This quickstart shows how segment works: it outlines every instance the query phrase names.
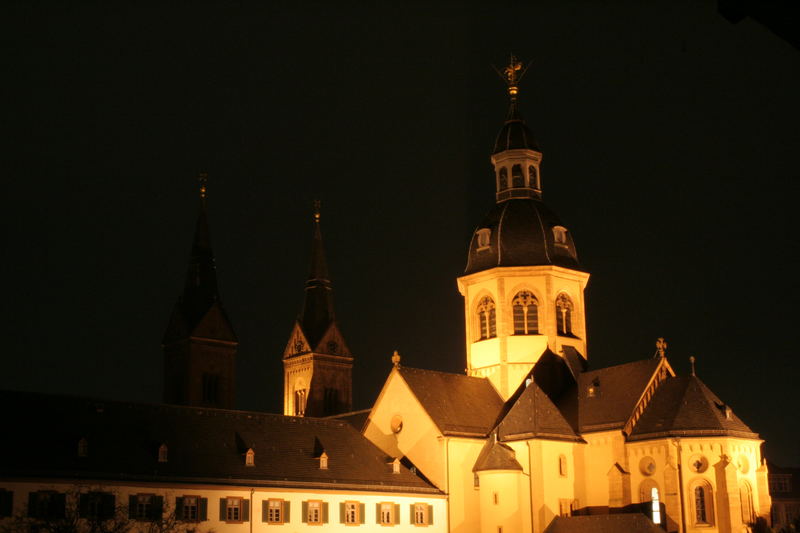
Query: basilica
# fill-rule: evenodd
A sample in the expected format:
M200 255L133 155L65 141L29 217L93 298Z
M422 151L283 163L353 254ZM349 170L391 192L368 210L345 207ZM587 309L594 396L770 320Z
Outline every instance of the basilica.
M466 371L463 375L406 366L397 352L381 391L369 410L352 411L352 368L357 363L337 323L318 210L314 212L311 263L304 303L284 350L283 415L234 410L237 335L219 297L207 216L204 184L185 285L164 334L164 403L149 405L2 391L6 426L31 428L0 440L0 525L35 523L40 530L69 520L79 524L118 518L151 525L169 517L196 530L235 533L393 528L459 533L574 532L744 532L771 515L767 465L761 455L761 438L693 372L677 376L666 355L666 341L659 339L654 357L604 368L593 368L588 354L584 292L591 274L582 268L570 230L543 201L542 151L524 120L518 102L523 64L513 59L504 71L510 105L492 152L495 202L473 231L463 274L455 281L464 300Z

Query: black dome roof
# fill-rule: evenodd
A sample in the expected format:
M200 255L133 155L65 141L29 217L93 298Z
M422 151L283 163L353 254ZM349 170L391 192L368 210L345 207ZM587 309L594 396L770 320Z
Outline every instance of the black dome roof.
M493 151L493 155L506 150L519 149L528 149L537 151L541 151L537 142L532 132L526 125L522 117L517 108L516 103L512 103L505 123L498 134Z
M554 213L547 208L541 200L533 198L515 198L496 204L476 229L471 240L465 273L468 274L500 266L520 266L555 265L570 268L579 268L576 250L570 233L564 229L564 242L556 244L554 228L563 227ZM489 232L488 246L483 242L479 242L479 234L485 235L487 228Z

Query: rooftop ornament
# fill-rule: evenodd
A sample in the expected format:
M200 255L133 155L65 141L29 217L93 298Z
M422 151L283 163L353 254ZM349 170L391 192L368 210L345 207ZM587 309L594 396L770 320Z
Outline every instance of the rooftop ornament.
M400 363L401 357L397 350L395 350L391 358L392 363L395 368L399 368L400 367Z
M656 342L656 353L655 355L661 358L664 358L667 347L667 343L663 337L659 337Z

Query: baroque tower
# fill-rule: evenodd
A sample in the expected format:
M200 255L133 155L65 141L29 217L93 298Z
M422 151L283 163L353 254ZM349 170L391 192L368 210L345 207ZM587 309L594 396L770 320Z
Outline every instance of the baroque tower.
M352 374L353 358L344 340L335 317L332 290L321 236L319 202L316 202L313 223L313 233L310 271L305 286L304 305L300 316L296 321L283 354L284 372L284 415L321 417L347 412L352 409Z
M487 377L504 400L509 398L527 376L535 362L548 350L582 365L586 358L586 334L584 304L584 291L590 274L580 269L575 246L569 231L542 201L541 150L517 107L518 84L524 72L522 64L513 57L504 71L510 102L507 118L497 137L491 159L496 187L495 204L475 230L470 243L465 273L457 281L465 303L467 370L468 375Z
M234 409L235 387L235 358L239 341L221 303L217 282L214 256L211 246L207 215L207 198L206 175L200 174L200 204L183 293L175 306L162 342L164 354L164 380L163 399L165 403L223 408Z

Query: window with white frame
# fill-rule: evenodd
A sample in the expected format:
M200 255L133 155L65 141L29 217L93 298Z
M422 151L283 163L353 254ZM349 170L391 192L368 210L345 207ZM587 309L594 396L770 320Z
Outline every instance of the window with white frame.
M306 519L307 523L312 524L322 524L322 502L318 500L311 500L307 502L307 512Z
M238 497L229 497L225 499L226 501L225 510L226 508L225 517L225 521L232 522L240 522L243 520L242 513L242 498Z
M266 522L270 524L281 524L285 522L283 509L284 505L284 500L280 499L269 499L267 502L267 511Z
M379 524L386 526L394 525L396 517L395 516L395 504L390 502L383 502L378 504L378 520Z
M426 526L432 524L433 512L431 505L424 503L412 503L413 519L413 524L416 526Z

